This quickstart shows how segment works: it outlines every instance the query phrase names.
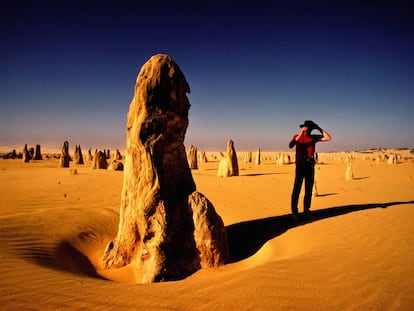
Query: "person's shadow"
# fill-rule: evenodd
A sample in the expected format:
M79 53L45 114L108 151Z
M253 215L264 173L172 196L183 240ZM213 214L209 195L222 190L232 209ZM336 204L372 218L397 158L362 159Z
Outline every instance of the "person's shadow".
M291 214L266 218L243 222L230 225L226 227L227 231L230 253L230 259L232 263L240 261L249 257L256 253L267 241L280 235L290 229L299 226L322 219L339 216L349 213L368 209L379 208L386 208L393 205L410 204L414 204L414 201L407 201L405 202L393 202L383 203L361 204L339 206L320 210L312 211L312 219L305 219L297 221L293 219Z

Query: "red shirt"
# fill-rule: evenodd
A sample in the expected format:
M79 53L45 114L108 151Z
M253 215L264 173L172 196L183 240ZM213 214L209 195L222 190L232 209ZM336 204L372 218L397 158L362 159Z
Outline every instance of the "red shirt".
M305 133L303 133L299 139L300 140L296 141L296 137L299 135L294 135L293 140L295 140L296 148L296 165L299 166L307 166L314 165L315 163L314 155L315 153L315 148L316 142L318 142L322 139L319 137L315 137L309 136Z

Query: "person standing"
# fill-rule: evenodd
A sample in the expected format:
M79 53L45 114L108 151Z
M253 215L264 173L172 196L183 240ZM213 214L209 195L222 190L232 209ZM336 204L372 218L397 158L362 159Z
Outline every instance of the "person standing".
M304 210L304 216L309 217L310 213L312 194L312 190L314 181L315 151L315 146L317 142L324 142L332 140L330 134L323 130L311 120L307 120L302 124L300 126L300 131L292 139L289 144L289 148L296 146L296 151L295 160L296 164L295 177L291 200L291 205L292 215L295 220L299 220L298 205L298 201L303 181L305 179ZM313 129L318 131L322 134L312 134Z

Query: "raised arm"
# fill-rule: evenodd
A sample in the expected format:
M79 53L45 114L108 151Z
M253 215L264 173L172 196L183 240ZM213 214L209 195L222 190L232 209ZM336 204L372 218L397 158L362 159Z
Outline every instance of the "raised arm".
M322 137L320 141L325 141L323 142L330 141L332 139L331 135L329 133L322 129L320 129L322 133L323 136Z

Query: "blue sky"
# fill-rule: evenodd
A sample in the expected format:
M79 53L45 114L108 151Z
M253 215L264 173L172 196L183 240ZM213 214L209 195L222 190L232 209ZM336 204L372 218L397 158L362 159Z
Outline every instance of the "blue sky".
M59 148L65 139L72 145L81 144L83 148L124 148L126 115L133 92L136 77L142 65L155 53L170 54L183 71L190 85L190 122L185 142L209 150L224 150L228 139L234 139L237 150L288 150L287 144L304 119L312 119L333 136L333 141L319 145L320 151L350 150L384 147L414 147L414 7L408 1L149 1L5 1L0 3L0 106L0 145L38 144Z

